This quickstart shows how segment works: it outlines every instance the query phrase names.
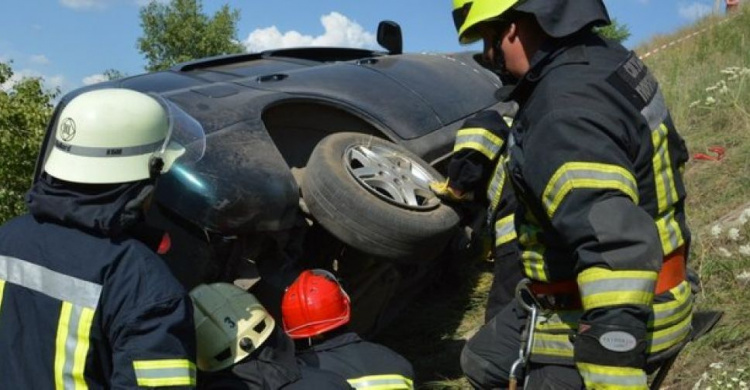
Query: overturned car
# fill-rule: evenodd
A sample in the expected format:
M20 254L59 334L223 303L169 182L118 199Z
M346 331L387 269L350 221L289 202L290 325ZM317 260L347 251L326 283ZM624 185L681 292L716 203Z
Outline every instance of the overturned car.
M436 274L447 257L459 258L468 246L464 226L474 220L443 203L429 190L428 183L439 180L452 149L455 133L465 119L484 109L508 110L495 96L501 82L497 75L480 64L477 53L437 54L402 54L400 30L396 24L385 22L378 29L378 39L386 52L343 48L297 48L209 58L175 66L169 70L133 76L90 86L71 92L62 99L49 126L42 152L51 146L60 111L75 95L98 88L124 88L154 94L170 102L199 124L204 134L190 159L182 159L158 181L156 203L147 216L150 224L168 233L171 248L163 255L180 281L189 289L202 282L229 281L254 292L276 316L281 293L302 268L325 268L336 273L353 299L352 327L361 333L370 334L395 317L414 294Z

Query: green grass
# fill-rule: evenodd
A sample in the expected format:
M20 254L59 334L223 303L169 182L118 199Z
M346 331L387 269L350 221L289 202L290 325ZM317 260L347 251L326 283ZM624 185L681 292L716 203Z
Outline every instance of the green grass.
M737 278L744 271L750 272L750 254L740 254L740 246L750 246L750 222L741 227L736 218L743 209L750 207L750 72L732 81L721 71L731 67L750 68L750 7L744 7L744 11L731 18L708 18L671 35L657 37L651 43L635 49L640 54L696 31L706 29L700 34L643 59L659 80L678 129L687 142L691 155L698 152L708 153L707 148L716 145L727 149L724 159L717 162L691 159L686 167L685 176L688 196L686 209L693 234L690 265L700 273L703 289L697 298L698 309L721 309L726 313L714 331L690 345L683 351L664 384L663 388L684 389L726 388L728 382L738 389L750 382L750 324L745 313L750 307L750 284ZM439 389L468 388L467 382L462 378L458 358L463 343L483 321L484 304L491 281L491 265L481 260L469 261L435 287L423 294L406 314L410 320L394 324L380 340L402 353L414 363L420 388ZM727 83L727 93L706 90L723 80ZM740 236L736 241L729 238L728 229L737 226ZM722 233L715 236L710 229L717 224L723 227ZM716 103L706 103L710 96Z

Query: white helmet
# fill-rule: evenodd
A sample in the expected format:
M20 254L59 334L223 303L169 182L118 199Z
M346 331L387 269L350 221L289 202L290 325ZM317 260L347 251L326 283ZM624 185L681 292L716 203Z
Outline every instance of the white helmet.
M76 183L101 184L124 183L147 179L155 173L164 173L185 150L182 146L170 141L173 125L169 106L162 98L127 89L101 89L83 93L75 97L63 108L56 125L55 139L43 167L48 174L58 179Z
M253 295L232 284L226 283L215 283L210 285L202 284L194 288L190 293L194 307L194 320L196 328L197 342L197 367L204 371L217 371L229 367L242 360L264 343L272 333L276 322Z

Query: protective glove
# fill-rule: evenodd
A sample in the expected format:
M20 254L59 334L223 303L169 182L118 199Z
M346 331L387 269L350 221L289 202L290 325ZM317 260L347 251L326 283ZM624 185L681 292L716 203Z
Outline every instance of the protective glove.
M449 179L447 179L443 182L431 182L429 185L430 189L441 199L445 201L456 203L466 202L473 200L473 193L464 193L455 189L451 187L449 183Z
M615 389L644 390L648 389L646 374L644 370L646 359L646 330L644 325L638 324L628 326L581 320L579 324L579 329L574 341L574 359L578 370L584 381L586 389Z

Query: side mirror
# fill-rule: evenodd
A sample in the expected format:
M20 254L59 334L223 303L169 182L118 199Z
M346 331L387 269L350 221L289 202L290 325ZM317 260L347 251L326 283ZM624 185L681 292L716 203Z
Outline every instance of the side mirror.
M379 23L377 31L377 42L391 54L401 54L403 51L402 34L401 29L398 23L388 20L384 20Z

